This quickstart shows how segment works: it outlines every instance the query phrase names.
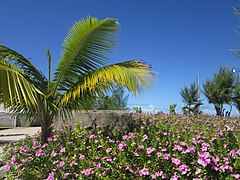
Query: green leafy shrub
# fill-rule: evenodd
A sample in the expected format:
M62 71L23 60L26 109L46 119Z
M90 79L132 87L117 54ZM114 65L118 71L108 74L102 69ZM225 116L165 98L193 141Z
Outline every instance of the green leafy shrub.
M116 130L108 136L104 135L104 129L98 128L89 130L88 127L82 128L79 124L74 127L69 126L63 131L53 131L53 136L48 139L48 143L41 145L39 137L30 138L7 145L4 149L4 161L6 166L5 177L8 179L20 178L25 179L46 179L50 180L55 179L175 179L240 179L240 137L239 133L240 129L236 119L225 119L217 117L203 115L199 116L187 115L172 115L161 114L148 116L143 114L133 114L131 122L136 122L132 129L124 132L120 132Z

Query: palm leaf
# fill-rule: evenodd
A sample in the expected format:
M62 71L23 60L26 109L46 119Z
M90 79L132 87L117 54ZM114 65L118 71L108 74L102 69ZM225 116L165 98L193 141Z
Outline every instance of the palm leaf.
M58 106L65 106L69 103L75 102L82 98L85 94L94 93L98 94L99 93L103 93L116 83L120 85L125 86L127 89L135 94L140 93L143 87L149 87L153 72L149 69L149 65L144 63L139 60L132 60L134 61L129 61L115 64L103 67L85 75L81 78L80 78L79 82L75 84L70 88L68 92L64 93L59 101Z
M6 47L2 45L0 45L0 58L4 59L5 60L9 63L12 64L19 69L29 76L34 85L40 89L43 89L47 85L46 81L47 83L46 77L26 58L20 54L13 50Z
M87 72L90 72L97 68L98 68L105 64L107 60L106 54L112 51L110 50L114 45L115 34L118 30L118 24L116 20L108 18L100 21L95 18L88 17L86 20L82 20L75 23L71 29L69 30L68 35L64 41L62 57L59 62L56 69L53 80L52 95L56 95L57 90L62 92L66 92L75 83L79 80L79 77Z
M6 61L4 59L0 58L0 103L3 103L4 107L7 108L14 108L18 107L34 109L36 110L39 104L40 91L30 82L29 83L29 79L28 75L13 66Z

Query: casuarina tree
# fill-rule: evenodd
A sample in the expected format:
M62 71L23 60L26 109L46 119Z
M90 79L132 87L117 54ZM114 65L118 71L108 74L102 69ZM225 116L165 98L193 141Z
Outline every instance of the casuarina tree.
M185 105L183 108L183 112L186 113L191 113L198 114L200 112L199 108L202 103L200 99L199 101L199 90L195 82L190 84L190 87L185 86L182 90L181 88L180 94L182 98L182 100Z
M212 103L214 106L216 111L216 115L221 116L223 116L224 115L223 110L223 105L226 104L230 104L232 101L232 97L234 85L235 77L234 73L229 69L227 68L223 68L221 67L216 75L215 73L213 79L207 79L205 83L203 84L204 90L203 92L204 94L207 98L209 103Z
M5 46L0 45L0 102L13 113L17 113L28 117L32 117L37 115L41 117L41 122L42 142L46 142L50 134L51 125L55 117L59 115L66 117L71 116L72 112L83 109L89 109L95 100L94 98L99 94L102 94L110 89L113 85L118 84L125 87L131 92L135 94L140 92L143 87L148 87L149 81L152 77L152 72L149 65L140 60L131 60L114 64L107 64L108 61L107 54L110 53L115 44L116 38L116 34L119 28L119 24L116 19L107 18L103 20L99 20L96 18L88 17L77 22L71 27L66 38L64 40L62 52L60 59L57 64L53 78L50 78L50 71L47 77L26 58L17 52ZM51 55L48 50L47 56L49 63L48 69L50 70Z

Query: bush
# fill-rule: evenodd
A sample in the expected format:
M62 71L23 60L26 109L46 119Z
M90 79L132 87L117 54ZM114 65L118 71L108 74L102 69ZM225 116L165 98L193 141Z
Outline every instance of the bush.
M131 124L135 124L130 131L121 132L115 131L106 136L105 130L100 128L89 130L78 125L73 128L69 126L63 131L53 131L53 136L48 139L48 143L41 145L38 137L35 138L29 137L23 141L19 141L8 145L4 148L4 161L6 165L5 175L7 179L21 178L26 179L114 179L207 179L240 179L240 137L239 132L240 128L238 124L233 124L238 121L231 119L222 119L213 116L171 115L161 114L148 116L141 114L134 114L131 120Z

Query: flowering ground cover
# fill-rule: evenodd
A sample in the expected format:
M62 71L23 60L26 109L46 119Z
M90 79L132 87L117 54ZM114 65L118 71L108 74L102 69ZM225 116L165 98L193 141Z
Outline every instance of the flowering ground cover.
M48 139L48 143L41 145L38 137L34 138L30 138L8 145L4 148L5 176L8 179L20 178L25 179L46 179L50 180L57 179L170 179L174 180L181 179L240 179L240 131L239 120L231 118L227 119L211 116L202 115L198 116L184 115L168 115L164 114L152 115L134 114L128 123L130 128L122 133L116 130L109 132L104 129L81 128L78 124L73 129L70 125L63 131L57 131L53 130L53 136Z

